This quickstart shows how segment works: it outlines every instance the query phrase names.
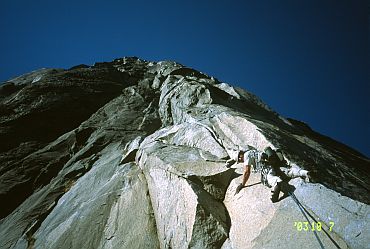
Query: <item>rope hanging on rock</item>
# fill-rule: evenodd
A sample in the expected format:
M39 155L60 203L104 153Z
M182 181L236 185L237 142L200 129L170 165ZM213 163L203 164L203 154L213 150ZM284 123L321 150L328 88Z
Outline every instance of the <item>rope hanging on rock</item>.
M311 228L313 228L308 217L307 218L307 214L309 215L311 219L313 219L317 224L317 221L304 207L299 201L297 197L296 197L294 193L290 192L288 192L289 194L296 203L298 206L300 210L308 222L311 226ZM341 248L331 237L323 227L322 229L328 237L333 243L336 247L336 248L341 249ZM311 229L313 232L320 245L321 248L324 249L324 247L315 230Z

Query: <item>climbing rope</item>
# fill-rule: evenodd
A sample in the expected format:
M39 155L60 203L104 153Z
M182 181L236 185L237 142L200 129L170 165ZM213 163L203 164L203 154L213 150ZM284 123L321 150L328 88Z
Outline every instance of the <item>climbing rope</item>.
M294 193L289 192L290 196L291 195L293 200L295 201L299 208L302 213L310 225L313 226L310 223L310 221L307 216L300 203L294 194ZM321 241L317 234L318 233L314 230L312 230L322 249L325 249L324 246Z
M314 220L317 224L317 221L305 208L299 201L295 194L291 192L288 192L289 194L296 203L302 213L308 222L311 226L313 232L320 245L322 249L324 249L324 247L316 232L313 228L307 215L308 214L312 220ZM333 243L336 247L336 248L341 249L341 248L331 237L327 232L326 230L322 228L322 229L328 237Z

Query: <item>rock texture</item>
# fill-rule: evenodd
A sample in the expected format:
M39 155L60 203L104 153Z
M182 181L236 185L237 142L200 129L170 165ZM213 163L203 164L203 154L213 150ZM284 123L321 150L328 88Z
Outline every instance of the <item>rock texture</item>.
M370 211L369 158L342 144L315 132L302 122L282 117L251 93L174 62L148 62L132 56L105 63L97 63L92 66L80 65L67 70L59 69L42 69L5 82L0 87L0 248L248 248L321 248L370 248ZM235 190L242 178L242 169L225 167L229 149L250 148L263 149L267 146L283 149L289 163L316 172L311 183L306 183L300 179L291 180L286 188L294 193L274 204L269 201L270 190L260 184L258 173L252 173L248 186L235 196ZM311 221L321 222L325 231L298 231L294 223Z

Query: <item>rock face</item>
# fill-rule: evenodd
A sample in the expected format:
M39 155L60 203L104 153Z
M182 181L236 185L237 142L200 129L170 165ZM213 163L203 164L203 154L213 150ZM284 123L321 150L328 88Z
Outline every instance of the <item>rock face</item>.
M233 87L214 78L173 62L148 62L130 56L107 63L97 63L93 66L79 65L68 70L56 69L41 69L6 82L0 86L0 248L258 248L370 248L370 211L369 158L342 144L315 132L302 122L281 117L254 95L242 89ZM262 185L258 173L252 173L247 187L235 196L235 190L242 178L242 169L225 167L229 149L252 148L262 150L267 146L282 148L289 163L316 173L311 184L297 178L289 182L292 194L274 204L270 200L270 189ZM322 224L323 230L313 232L311 227L299 229L296 224L309 221Z

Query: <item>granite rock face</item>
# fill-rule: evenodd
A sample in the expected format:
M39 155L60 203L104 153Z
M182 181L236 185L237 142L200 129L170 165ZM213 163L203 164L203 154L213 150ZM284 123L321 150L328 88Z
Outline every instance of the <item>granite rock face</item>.
M254 95L197 71L174 62L148 62L132 56L90 66L81 65L68 69L42 69L5 82L0 87L0 248L249 248L321 248L370 248L370 209L369 158L350 148L316 132L302 122L280 116ZM267 146L283 149L287 162L316 173L312 177L313 182L307 183L298 178L290 181L286 188L288 194L275 204L270 201L270 189L261 185L259 173L252 173L247 187L235 195L236 188L242 179L242 168L225 166L229 151L251 147L262 150ZM312 231L312 227L297 229L298 222L322 223L323 231Z

